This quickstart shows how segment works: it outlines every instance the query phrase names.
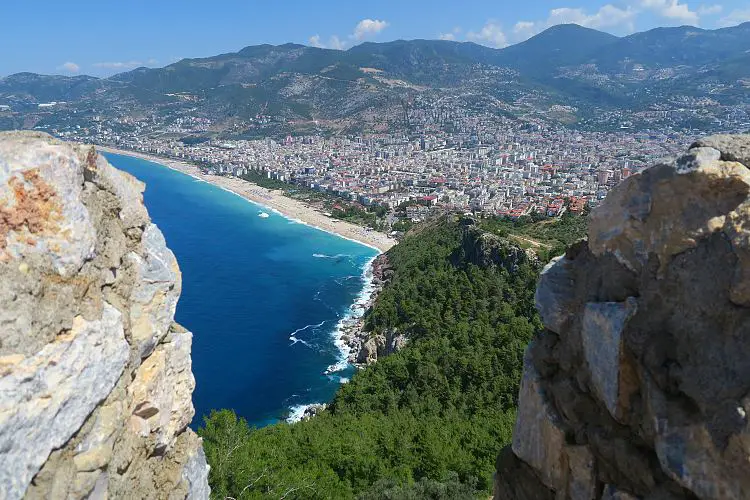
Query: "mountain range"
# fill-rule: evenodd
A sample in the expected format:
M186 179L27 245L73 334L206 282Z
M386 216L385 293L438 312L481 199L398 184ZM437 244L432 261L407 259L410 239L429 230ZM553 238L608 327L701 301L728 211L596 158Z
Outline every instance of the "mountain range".
M571 24L555 26L521 43L499 50L468 42L418 40L360 44L345 51L317 48L294 44L249 46L237 52L197 59L184 59L163 68L139 68L107 78L52 76L22 73L0 78L0 105L9 106L13 113L0 115L0 128L70 120L54 110L39 111L39 103L64 102L63 109L75 109L78 120L99 116L144 116L175 117L189 115L210 119L213 132L245 134L248 123L291 122L299 131L311 126L336 130L409 126L409 113L436 107L478 107L516 116L548 115L551 105L565 105L567 112L551 117L576 124L597 110L640 111L682 105L691 100L707 99L718 105L747 105L750 101L750 22L733 27L708 31L693 27L659 28L622 37Z

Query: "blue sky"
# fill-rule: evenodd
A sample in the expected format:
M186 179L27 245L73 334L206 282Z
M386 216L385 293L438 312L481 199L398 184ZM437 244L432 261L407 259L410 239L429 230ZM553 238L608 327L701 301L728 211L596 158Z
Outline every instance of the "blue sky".
M279 44L289 42L343 49L362 42L420 38L471 41L494 47L517 43L552 25L573 22L619 35L623 35L660 26L693 25L711 29L750 21L750 4L745 0L610 0L509 1L497 0L297 0L275 1L227 0L202 1L187 0L3 0L0 4L0 44L4 49L0 62L0 76L25 71L53 74L88 74L104 76L142 66L164 66L184 57L200 57L235 51L245 46L264 43Z

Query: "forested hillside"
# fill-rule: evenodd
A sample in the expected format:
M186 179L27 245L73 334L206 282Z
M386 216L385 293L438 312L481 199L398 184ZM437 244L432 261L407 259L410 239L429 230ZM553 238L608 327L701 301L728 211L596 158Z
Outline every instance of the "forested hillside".
M524 347L541 326L535 310L533 295L540 264L522 257L512 271L496 265L478 267L464 259L460 223L452 218L432 225L407 238L387 254L395 273L366 319L373 333L395 328L409 336L407 347L356 374L349 383L342 386L328 410L310 420L291 425L282 423L254 430L228 410L213 413L201 431L211 469L210 482L215 497L256 498L268 495L279 498L440 498L449 499L487 497L491 490L495 457L511 437Z

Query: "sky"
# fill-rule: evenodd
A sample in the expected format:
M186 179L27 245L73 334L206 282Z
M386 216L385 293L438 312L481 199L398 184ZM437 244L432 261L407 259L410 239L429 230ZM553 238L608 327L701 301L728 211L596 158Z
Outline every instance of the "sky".
M750 3L746 0L557 0L516 1L512 0L288 0L283 1L223 0L204 1L190 0L0 0L0 45L4 52L0 60L0 76L26 71L49 74L108 76L140 66L161 67L186 57L204 57L235 51L249 45L295 43L343 50L366 41L388 41L398 39L442 39L474 42L493 47L502 47L522 41L553 25L572 22L618 35L624 35L661 26L691 25L709 29L731 26L750 20Z

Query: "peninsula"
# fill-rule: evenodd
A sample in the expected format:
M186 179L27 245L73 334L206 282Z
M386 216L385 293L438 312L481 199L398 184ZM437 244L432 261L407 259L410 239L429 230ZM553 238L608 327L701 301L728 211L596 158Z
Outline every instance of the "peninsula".
M212 184L236 194L250 201L276 211L287 217L322 230L374 248L382 252L386 251L396 244L396 240L383 233L330 217L309 204L284 196L281 191L268 189L248 181L232 176L211 175L205 174L196 166L189 163L169 158L160 157L135 151L120 149L97 145L97 151L132 156L163 165L169 168L191 176L195 178Z

